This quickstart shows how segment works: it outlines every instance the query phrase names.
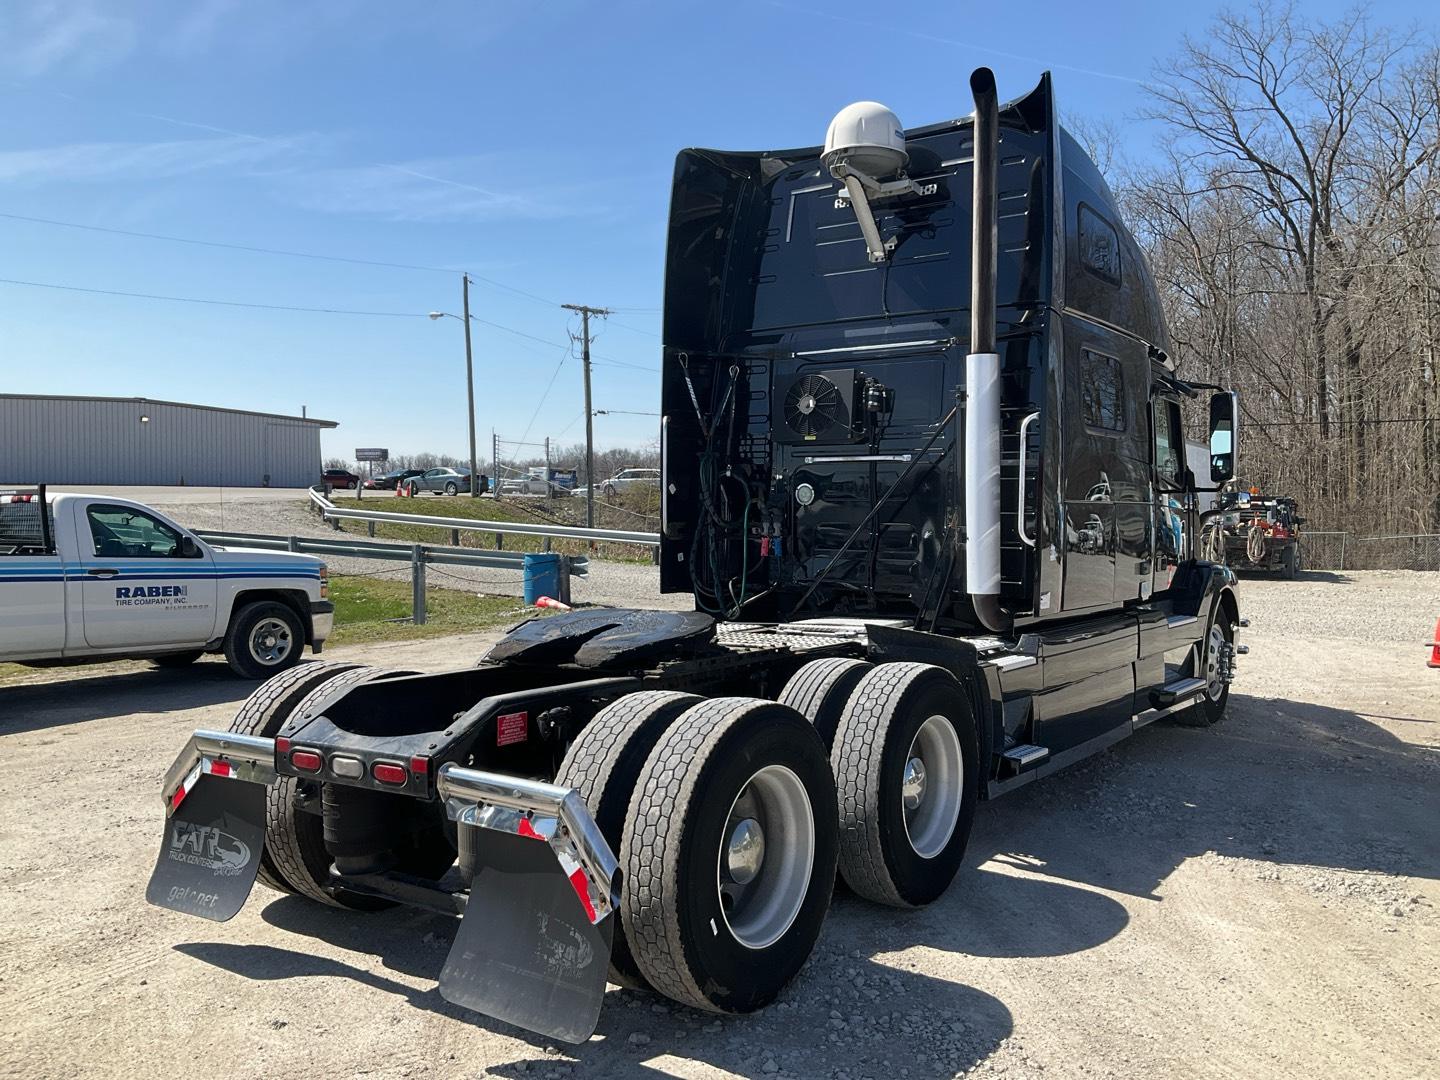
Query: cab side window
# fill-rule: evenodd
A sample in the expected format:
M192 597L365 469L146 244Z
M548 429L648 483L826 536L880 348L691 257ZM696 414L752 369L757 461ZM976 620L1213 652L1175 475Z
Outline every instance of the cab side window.
M1157 478L1164 486L1177 490L1183 488L1185 466L1183 452L1184 445L1179 403L1157 398L1153 406L1154 442L1154 460Z
M174 558L181 556L181 536L175 529L143 512L128 507L92 505L86 510L96 556L111 558Z

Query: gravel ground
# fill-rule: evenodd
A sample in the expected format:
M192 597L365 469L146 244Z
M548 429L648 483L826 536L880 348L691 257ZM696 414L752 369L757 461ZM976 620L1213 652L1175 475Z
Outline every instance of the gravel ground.
M1253 623L1227 721L1207 731L1157 724L1098 757L980 809L964 871L946 895L924 911L893 912L838 894L813 960L777 1006L753 1017L714 1017L613 988L596 1038L581 1048L558 1048L445 1003L434 989L454 922L405 910L365 916L321 908L259 888L233 922L218 926L145 906L142 896L160 833L159 781L184 735L197 726L225 726L246 689L209 660L184 673L138 671L0 689L0 754L8 799L0 830L0 1075L36 1077L167 1075L234 1078L309 1075L392 1077L775 1077L896 1080L965 1074L986 1077L1434 1077L1440 1071L1440 672L1425 668L1421 647L1440 612L1440 575L1362 573L1242 582L1242 606ZM490 638L476 636L334 650L337 656L428 670L470 661Z
M223 500L168 502L162 497L148 503L183 525L200 530L336 538L338 534L309 511L303 497L280 501L258 499L227 499ZM658 568L647 564L591 560L589 576L572 578L573 602L622 607L640 606L690 610L694 604L688 595L661 596L658 592ZM470 590L491 595L522 596L523 588L521 574L498 569L432 566L427 569L427 584L436 587ZM328 557L326 561L337 574L360 574L409 581L409 564L387 564L372 560ZM352 522L347 524L348 534L358 539L367 539L363 528ZM433 514L444 514L444 500L435 499ZM437 530L433 543L448 544L447 535ZM384 495L373 496L377 507L383 510Z

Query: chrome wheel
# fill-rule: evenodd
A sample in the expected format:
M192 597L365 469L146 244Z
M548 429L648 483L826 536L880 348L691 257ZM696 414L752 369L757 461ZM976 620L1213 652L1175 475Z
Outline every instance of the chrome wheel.
M953 724L945 716L932 715L922 724L911 743L906 759L901 785L901 796L906 833L912 848L922 858L933 858L944 850L954 831L961 808L964 784L963 752Z
M271 666L281 663L288 657L293 647L292 630L281 618L267 617L256 623L249 636L249 653L260 664Z
M1214 623L1204 644L1205 654L1205 663L1206 693L1210 700L1218 702L1224 690L1225 682L1221 668L1221 656L1226 643L1225 637L1219 625Z
M725 923L738 942L752 949L762 949L779 940L791 926L802 907L809 885L816 852L815 823L809 796L801 779L784 765L770 765L753 774L730 807L717 858L717 886Z

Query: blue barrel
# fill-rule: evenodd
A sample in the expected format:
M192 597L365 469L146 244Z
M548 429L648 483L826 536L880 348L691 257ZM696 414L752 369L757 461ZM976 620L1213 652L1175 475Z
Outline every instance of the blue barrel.
M533 605L542 595L558 599L559 585L559 569L560 555L555 553L527 553L524 557L523 565L524 599L527 605Z

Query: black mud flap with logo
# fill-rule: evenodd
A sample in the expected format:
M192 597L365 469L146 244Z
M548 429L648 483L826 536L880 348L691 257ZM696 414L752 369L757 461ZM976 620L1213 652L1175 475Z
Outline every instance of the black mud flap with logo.
M574 883L559 864L549 845L531 838L476 829L477 865L466 911L439 979L440 994L447 1000L539 1034L570 1043L583 1043L594 1033L603 1001L617 912L593 925Z
M264 839L267 788L263 785L204 774L199 776L167 819L161 849L145 895L150 904L216 921L228 921L241 909L249 895L258 872Z

